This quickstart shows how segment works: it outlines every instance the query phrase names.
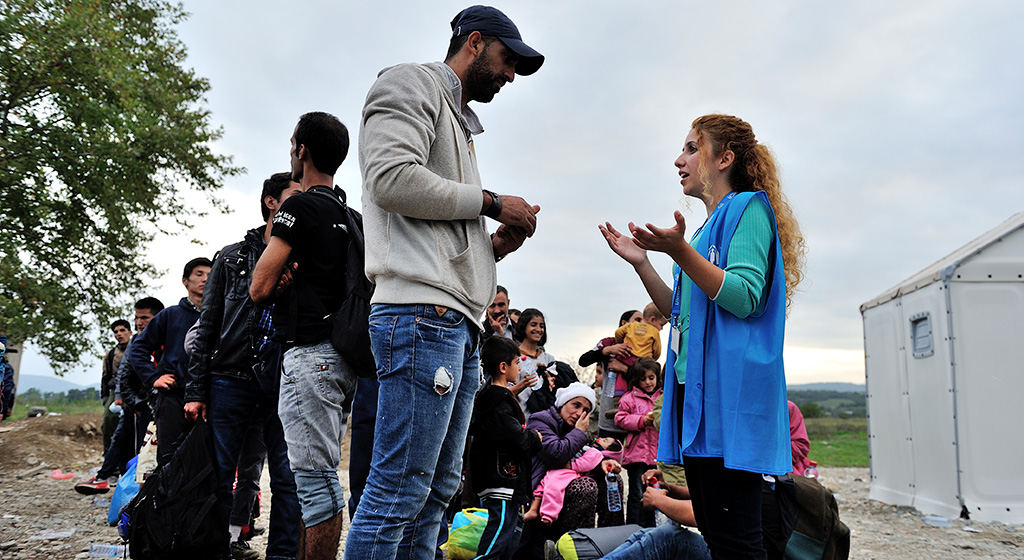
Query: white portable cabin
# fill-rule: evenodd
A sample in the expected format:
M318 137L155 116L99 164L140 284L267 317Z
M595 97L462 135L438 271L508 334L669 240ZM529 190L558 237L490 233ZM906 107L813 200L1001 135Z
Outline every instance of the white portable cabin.
M973 520L1024 523L1024 211L859 308L863 318L871 477L870 498L889 504L913 506L921 512L955 518L965 513Z

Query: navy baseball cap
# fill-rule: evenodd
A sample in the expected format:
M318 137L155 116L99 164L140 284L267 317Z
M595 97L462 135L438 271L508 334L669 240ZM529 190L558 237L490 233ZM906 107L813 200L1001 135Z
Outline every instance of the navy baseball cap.
M497 37L507 47L518 55L519 59L516 65L515 73L523 76L530 75L536 72L544 62L544 56L524 43L516 26L504 13L494 7L478 5L474 5L463 10L452 20L451 25L454 38L469 34L474 31L479 31L482 35Z

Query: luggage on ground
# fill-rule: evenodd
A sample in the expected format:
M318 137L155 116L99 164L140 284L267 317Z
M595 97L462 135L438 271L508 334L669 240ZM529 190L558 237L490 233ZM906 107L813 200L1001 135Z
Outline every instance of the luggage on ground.
M224 526L218 521L219 511L215 494L216 482L215 462L210 426L201 420L192 426L168 463L160 467L146 480L138 494L125 509L122 523L126 525L122 534L127 533L131 558L138 560L168 560L185 558L192 560L218 557L224 542Z

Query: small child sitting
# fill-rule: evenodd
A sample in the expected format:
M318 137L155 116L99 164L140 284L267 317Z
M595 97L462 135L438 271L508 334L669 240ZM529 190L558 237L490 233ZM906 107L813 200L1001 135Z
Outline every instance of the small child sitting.
M524 521L528 522L539 517L542 523L549 525L555 521L561 511L566 488L572 481L588 473L599 466L604 459L602 452L596 448L584 445L580 455L560 469L552 469L547 472L533 493L534 498L530 505L530 509L524 516Z
M625 441L622 463L627 470L629 481L629 491L627 501L626 523L633 523L652 528L655 524L654 510L644 510L641 503L646 488L641 481L643 473L655 467L659 435L654 423L654 403L662 395L661 366L653 358L645 357L637 360L626 377L631 389L621 398L615 418L616 425L628 432Z
M472 469L472 485L488 512L488 521L478 545L476 560L509 557L518 544L517 529L521 531L523 520L519 513L522 506L531 501L531 457L540 450L541 436L538 431L525 429L526 418L516 398L507 386L517 381L520 371L520 353L516 343L505 337L496 336L486 339L481 350L481 360L484 373L493 381L477 395L469 431L473 438L470 454Z
M660 357L661 349L660 330L669 322L653 302L644 307L642 322L633 322L620 326L615 332L616 343L626 342L630 345L632 356L620 356L617 358L628 366L632 366L637 358L651 357L656 360Z

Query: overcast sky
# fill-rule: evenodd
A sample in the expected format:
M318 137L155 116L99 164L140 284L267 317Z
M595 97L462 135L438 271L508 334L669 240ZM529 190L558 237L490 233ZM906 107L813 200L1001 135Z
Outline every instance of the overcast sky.
M487 132L475 140L484 186L500 193L518 195L542 207L536 236L498 266L499 282L509 289L513 308L536 307L546 314L549 352L572 360L612 331L622 310L642 307L650 300L629 266L611 253L595 227L606 220L621 228L631 221L668 225L678 207L694 229L706 218L702 202L684 202L673 163L694 117L713 112L735 114L751 123L759 140L773 149L781 166L784 189L799 219L809 249L805 281L788 320L786 357L788 382L864 381L862 324L858 306L1024 209L1021 155L1024 151L1024 3L1014 1L828 2L546 1L520 0L498 6L517 24L525 41L548 57L540 72L507 84L489 105L475 105ZM263 178L288 168L289 137L299 115L312 109L333 113L349 126L355 141L363 99L379 70L398 63L442 60L450 34L449 23L465 2L193 1L183 2L192 16L177 28L188 49L187 65L211 82L207 105L224 136L215 148L249 171L229 180L221 194L235 212L210 217L182 236L160 238L147 250L166 274L151 293L171 305L184 295L179 272L190 257L212 254L261 222L257 206ZM359 208L361 182L354 147L335 179ZM67 378L87 385L99 381L99 358ZM44 374L49 368L29 347L21 373ZM670 274L670 260L653 258L666 279Z

